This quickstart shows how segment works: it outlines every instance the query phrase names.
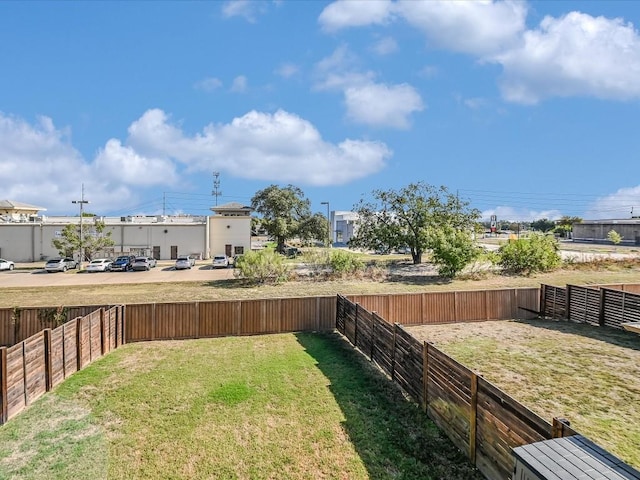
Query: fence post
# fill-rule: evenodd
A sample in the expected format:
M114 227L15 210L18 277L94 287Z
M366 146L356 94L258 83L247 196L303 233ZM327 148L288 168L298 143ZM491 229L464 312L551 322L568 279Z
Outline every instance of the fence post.
M375 329L377 312L372 312L371 320L371 344L370 357L370 361L374 361L374 356L375 334Z
M571 298L572 286L570 285L566 285L566 294L565 315L565 319L570 320L571 320Z
M195 320L195 329L194 336L196 339L200 338L200 314L199 316L200 311L199 306L199 302L196 301L194 306L195 310L195 316L194 314Z
M396 354L395 356L396 350L396 331L398 327L398 323L394 323L393 334L393 344L391 360L391 377L395 382L395 360Z
M605 324L605 294L606 292L604 288L600 287L599 296L599 313L598 322L600 327L603 327Z
M82 367L82 359L81 361L82 353L82 335L81 328L82 330L82 325L81 321L83 317L76 317L76 351L77 371L80 371Z
M355 311L354 332L354 337L353 344L356 348L357 346L357 341L358 325L358 321L359 313L358 315L359 309L359 303L356 303L355 307Z
M570 423L567 419L554 417L552 425L552 438L561 438L565 436L564 433L565 427L570 427Z
M476 448L477 426L477 400L478 378L477 373L473 372L471 374L471 391L470 406L469 437L469 458L474 467L476 464Z
M52 332L50 328L48 328L43 331L44 349L45 375L45 391L48 392L52 389L52 379L53 375L52 368L52 347L51 342L52 338L51 334Z
M540 316L545 317L546 307L546 286L545 284L541 284L539 299L539 310L542 315Z
M105 333L105 310L103 306L101 309L100 307L100 324L101 346L101 356L104 356L107 351L107 348L105 344L106 342L107 336Z
M428 384L429 378L428 371L429 373L428 353L429 343L425 341L423 343L423 405L422 405L424 412L428 412Z
M8 388L7 377L7 347L0 347L0 425L6 423L8 419L8 405L7 392Z

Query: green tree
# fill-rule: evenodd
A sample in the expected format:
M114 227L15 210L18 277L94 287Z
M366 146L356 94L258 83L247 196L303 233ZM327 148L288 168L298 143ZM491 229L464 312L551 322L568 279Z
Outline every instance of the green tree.
M435 249L442 253L438 258L441 266L445 264L448 255L444 253L444 243L448 241L456 242L463 236L472 237L480 215L478 210L470 208L468 202L460 200L458 196L452 194L444 187L435 187L418 181L398 190L374 190L372 194L373 200L362 200L353 208L359 215L358 229L355 236L350 242L350 246L385 251L409 246L414 264L422 263L422 257L425 252ZM460 232L456 241L451 233L455 231ZM464 245L472 245L471 240ZM458 271L457 267L452 268Z
M52 243L53 247L57 250L60 256L66 257L70 257L82 247L82 260L91 260L96 253L115 244L111 236L111 232L105 232L105 222L97 219L90 223L83 220L82 237L82 243L80 237L80 224L69 224L63 229L59 238L53 238Z
M546 218L543 218L538 220L533 221L530 225L533 230L538 231L545 233L550 231L554 229L556 225L555 222Z
M457 275L470 263L476 259L480 255L482 251L476 244L473 238L464 230L460 230L446 225L434 231L432 238L431 248L432 254L432 262L438 267L438 271L440 275L446 278L453 278Z
M298 238L303 241L314 240L321 240L326 237L327 221L325 217L320 214L312 215L310 208L310 201L306 199L301 189L292 185L282 187L272 185L255 193L251 203L252 207L261 217L261 225L271 237L275 239L277 244L276 250L282 253L288 239Z
M612 229L608 232L607 237L609 241L616 245L620 244L623 238L618 232Z
M561 261L559 250L558 241L552 236L537 233L533 233L528 238L512 240L500 247L497 253L497 262L506 272L527 275L538 272L543 272L551 270L560 265Z
M572 231L573 224L580 223L584 220L580 217L574 216L564 216L556 221L556 227L553 232L560 234L559 235L564 238L567 238L571 235L569 235Z

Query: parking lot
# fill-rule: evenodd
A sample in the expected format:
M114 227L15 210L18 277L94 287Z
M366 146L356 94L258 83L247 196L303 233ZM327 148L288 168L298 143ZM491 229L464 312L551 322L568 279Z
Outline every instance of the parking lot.
M199 261L192 269L175 270L173 262L160 263L149 271L109 272L88 273L84 271L70 270L65 273L48 273L39 265L24 264L16 265L16 270L0 272L0 287L30 287L103 284L143 283L194 281L207 281L233 278L233 268L221 268L215 269L211 267L210 261Z

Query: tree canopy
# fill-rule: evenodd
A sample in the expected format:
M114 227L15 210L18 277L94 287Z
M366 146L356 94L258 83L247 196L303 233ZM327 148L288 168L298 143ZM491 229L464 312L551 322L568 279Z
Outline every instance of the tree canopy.
M296 186L290 185L283 187L272 185L255 193L251 201L251 206L261 217L260 222L262 228L277 241L277 249L280 253L284 250L287 240L298 237L301 241L318 240L326 238L327 226L327 218L321 214L312 214L310 208L310 201L306 199L302 190Z
M431 251L436 262L447 276L453 276L461 269L458 257L464 252L463 258L473 258L474 243L461 238L466 236L471 240L481 212L470 207L468 202L449 192L446 187L435 187L419 181L398 190L373 190L371 200L362 199L354 208L359 217L358 228L355 237L350 241L350 246L377 250L386 250L409 247L414 264L422 263L423 252ZM444 248L447 244L456 246L454 250ZM456 260L450 263L455 255Z
M91 260L96 253L115 244L111 236L111 232L104 233L105 225L104 221L94 220L96 221L83 223L82 236L82 242L80 238L80 224L69 224L63 229L59 238L53 238L52 243L53 247L57 249L60 256L67 257L73 256L74 252L80 251L81 245L83 251L81 261L87 260Z
M538 231L545 233L553 230L557 223L553 221L546 218L542 218L534 221L530 223L531 228Z

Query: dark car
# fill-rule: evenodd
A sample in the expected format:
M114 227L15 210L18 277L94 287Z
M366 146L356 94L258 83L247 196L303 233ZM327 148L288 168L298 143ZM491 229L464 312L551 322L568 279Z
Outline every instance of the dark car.
M57 272L65 272L69 269L77 269L77 263L74 259L70 258L53 258L55 259L48 260L45 265L45 269L48 273Z
M128 271L132 270L132 266L136 256L119 256L111 265L111 271Z

